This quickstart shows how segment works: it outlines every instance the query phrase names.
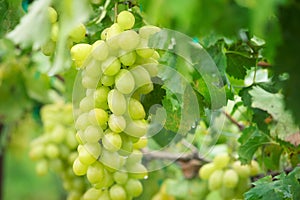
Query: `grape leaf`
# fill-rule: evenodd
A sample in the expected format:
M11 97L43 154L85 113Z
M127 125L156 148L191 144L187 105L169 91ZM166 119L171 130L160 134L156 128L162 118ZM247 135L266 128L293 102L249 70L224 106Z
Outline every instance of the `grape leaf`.
M51 26L50 21L48 15L48 6L50 5L51 1L52 0L46 0L42 1L36 1L33 3L31 8L29 12L23 17L22 17L19 25L17 25L13 31L7 34L7 37L13 41L17 44L19 44L24 48L31 46L35 49L39 48L39 47L47 41L50 36L50 30Z
M267 176L261 179L260 179L254 183L254 187L244 194L246 200L266 200L270 199L279 200L285 200L300 199L300 185L299 181L300 169L298 166L294 170L287 175L283 173L275 177L275 180L273 181L271 176Z
M249 163L252 159L254 154L258 149L260 147L264 144L268 142L270 142L269 141L268 137L261 133L256 127L251 126L243 130L243 132L241 136L238 140L241 145L239 149L238 148L238 153L240 161L244 164Z
M269 113L276 122L275 126L272 126L270 132L274 137L277 137L283 140L288 136L295 133L299 131L299 129L295 124L292 116L290 112L286 111L284 108L284 99L282 95L278 93L274 94L271 93L266 91L260 87L255 85L249 93L252 97L252 107L254 108L258 108L265 111Z

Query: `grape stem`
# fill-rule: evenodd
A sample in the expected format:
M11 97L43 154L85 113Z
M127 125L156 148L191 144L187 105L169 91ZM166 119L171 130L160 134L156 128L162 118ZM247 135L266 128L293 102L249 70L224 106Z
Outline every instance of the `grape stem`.
M223 114L234 124L238 127L240 131L242 131L246 128L245 127L244 125L240 123L229 114L227 112L223 111Z

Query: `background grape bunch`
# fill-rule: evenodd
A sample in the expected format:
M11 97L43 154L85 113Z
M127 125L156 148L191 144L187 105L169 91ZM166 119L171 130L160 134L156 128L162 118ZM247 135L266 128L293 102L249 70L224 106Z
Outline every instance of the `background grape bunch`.
M72 115L73 111L71 103L56 103L54 104L49 104L42 107L41 112L41 117L44 129L44 133L40 136L36 138L31 142L29 155L32 160L36 161L36 173L39 175L45 175L48 171L52 171L59 175L63 182L63 187L67 192L67 200L79 199L87 189L86 181L84 177L79 177L75 175L72 169L73 163L77 155L77 149L78 144L75 137L74 121Z
M130 199L139 196L142 192L142 185L139 179L147 178L147 170L142 163L142 152L139 150L144 147L147 143L145 136L149 126L144 108L140 100L141 96L147 94L153 90L153 84L151 77L156 76L158 69L157 67L159 55L156 51L147 46L149 37L161 29L153 26L144 26L137 31L130 29L134 26L135 20L134 16L128 11L123 11L117 15L117 22L102 32L101 39L91 44L82 43L74 45L71 49L71 55L76 66L80 66L82 70L81 84L86 90L86 94L80 101L75 124L77 131L76 136L80 145L78 147L78 157L74 160L73 169L76 175L81 176L86 175L87 179L93 187L85 194L86 199L102 199L109 198L113 200Z

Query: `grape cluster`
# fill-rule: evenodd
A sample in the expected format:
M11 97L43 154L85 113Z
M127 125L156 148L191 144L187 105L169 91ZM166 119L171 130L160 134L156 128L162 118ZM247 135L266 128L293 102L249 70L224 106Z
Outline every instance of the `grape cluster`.
M76 136L79 143L78 150L78 157L74 160L73 169L76 175L81 176L85 175L92 186L84 195L84 199L97 199L128 200L138 196L142 193L143 188L139 179L144 179L147 175L147 170L141 162L142 156L140 149L146 146L147 140L145 137L149 126L144 108L140 100L141 96L150 93L153 89L153 83L151 78L157 75L158 68L157 67L159 55L155 50L148 47L148 41L150 36L161 29L153 26L145 26L140 28L138 32L132 29L135 23L135 19L132 13L127 11L123 11L117 15L117 22L113 24L102 32L100 40L95 41L92 45L84 43L74 45L71 49L71 56L76 65L82 69L82 85L86 90L85 96L80 100L79 107L79 113L74 126L77 130Z
M56 11L53 7L48 7L48 12L49 20L51 23L51 31L50 38L46 43L41 46L41 50L44 55L49 56L53 55L55 51L56 47L56 43L58 39L59 29L58 15ZM86 29L84 25L80 23L70 32L67 42L67 46L70 48L72 47L73 43L78 43L82 41L85 37L86 31Z
M29 155L32 160L37 161L36 168L37 175L45 175L50 170L52 170L62 178L64 188L68 193L68 200L79 200L87 188L87 186L85 178L76 176L72 170L73 163L78 154L76 149L78 145L75 137L75 133L73 117L72 104L57 103L55 104L49 104L42 107L41 112L41 117L44 129L44 134L33 140L30 146L30 150Z
M208 181L208 188L210 192L206 197L212 196L212 198L216 198L216 195L220 197L220 199L225 199L242 198L243 193L249 188L250 181L250 177L258 174L259 170L259 166L257 162L253 159L250 165L242 165L240 161L230 162L230 156L226 153L222 153L214 157L213 162L203 165L199 170L199 175L202 180Z

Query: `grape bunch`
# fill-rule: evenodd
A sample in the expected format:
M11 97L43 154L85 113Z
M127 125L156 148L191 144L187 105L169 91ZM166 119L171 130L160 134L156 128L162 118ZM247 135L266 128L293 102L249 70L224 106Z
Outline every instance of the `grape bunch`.
M75 175L72 169L73 163L78 154L76 149L78 145L75 136L74 122L73 117L72 104L57 103L55 104L49 104L42 107L41 112L41 118L43 123L44 133L39 137L35 139L31 142L29 155L31 159L37 162L36 167L36 171L38 175L45 175L50 170L52 170L59 175L63 182L63 186L68 194L67 200L79 200L87 188L85 177L79 177Z
M55 51L59 33L59 28L58 15L56 11L53 7L48 7L48 12L49 20L51 23L51 31L50 38L46 43L41 46L41 50L43 54L47 56L51 56L53 55ZM85 37L86 31L85 25L80 23L71 31L67 40L67 44L68 48L71 48L74 43L78 43L82 41Z
M207 196L207 199L224 199L224 200L236 198L242 198L245 191L249 189L250 185L250 177L258 174L259 170L259 166L257 162L253 159L250 165L242 165L240 161L231 162L230 156L226 153L221 153L214 157L213 162L205 164L199 170L199 175L202 180L206 180L208 183L208 188L210 192Z
M147 170L142 163L142 152L139 150L147 145L147 139L145 136L150 125L146 119L146 112L140 100L142 96L150 93L153 89L152 77L156 76L158 71L158 62L159 54L155 50L148 47L148 43L150 36L161 30L157 27L153 26L145 26L140 28L138 32L132 29L135 23L135 18L133 14L128 11L121 11L117 17L117 22L112 25L101 33L101 38L92 44L81 43L74 45L71 49L71 55L76 66L80 66L82 70L82 79L81 83L85 90L85 96L80 100L78 115L74 126L77 130L76 137L80 145L78 147L78 157L74 160L73 169L76 175L81 176L86 176L92 187L84 194L84 199L97 199L128 200L140 195L143 189L140 180L147 177Z

